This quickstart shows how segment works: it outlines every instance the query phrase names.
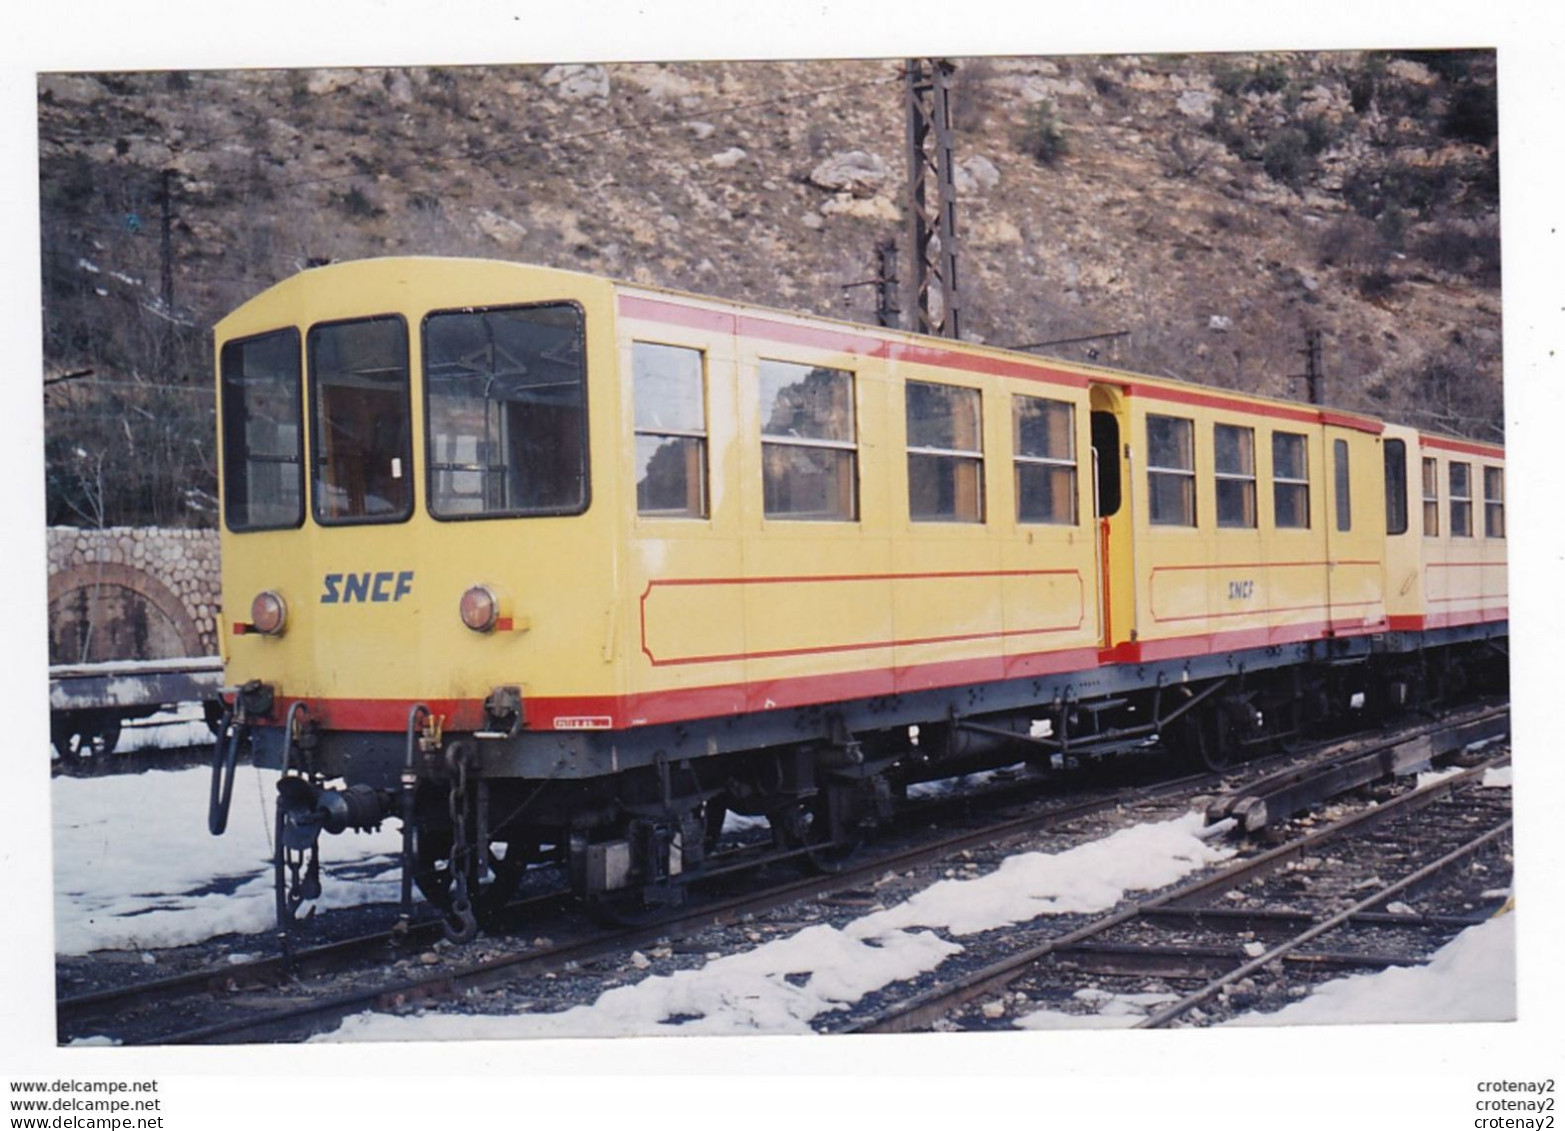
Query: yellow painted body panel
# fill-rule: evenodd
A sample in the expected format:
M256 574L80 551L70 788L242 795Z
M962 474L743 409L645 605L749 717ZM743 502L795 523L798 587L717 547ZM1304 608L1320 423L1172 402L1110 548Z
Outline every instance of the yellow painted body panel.
M532 695L575 694L579 688L612 686L616 669L603 658L617 575L616 480L606 475L593 484L592 503L585 515L506 521L437 521L424 510L424 425L418 328L428 311L571 298L586 309L588 370L612 371L612 286L587 277L493 263L446 260L383 260L317 268L272 288L217 325L218 343L295 324L303 332L316 323L380 314L401 314L409 326L415 509L406 522L324 527L308 517L298 530L223 534L223 588L227 624L247 620L250 597L264 589L277 590L289 604L289 628L279 639L253 634L228 637L228 682L237 685L255 677L276 684L282 696L335 700L431 700L482 697L495 685L518 685ZM320 599L326 574L412 570L412 592L401 601L322 604ZM493 585L517 630L477 635L458 620L458 598L475 582ZM588 424L592 451L610 451L618 441L618 414L613 387L589 384Z
M1414 498L1413 529L1420 534L1424 613L1434 625L1459 624L1505 617L1508 605L1507 541L1503 534L1503 498L1502 494L1502 536L1489 536L1487 529L1485 469L1495 469L1504 475L1504 454L1491 446L1453 442L1425 436L1410 461ZM1469 534L1459 536L1453 528L1453 501L1451 489L1451 464L1466 464L1470 471ZM1437 531L1431 536L1421 520L1418 468L1424 459L1433 460L1436 470Z
M630 672L634 691L645 694L694 685L744 683L752 687L851 673L882 672L882 690L892 691L892 674L952 663L1002 662L1006 656L1095 645L1099 636L1092 596L1095 559L1089 526L1055 527L1009 521L1016 505L1004 453L1010 448L1008 389L1019 384L814 345L725 335L651 319L621 318L619 333L623 383L634 341L698 348L705 351L712 500L709 519L625 518L627 578L642 615L626 646L647 661ZM804 521L765 517L761 508L761 420L757 374L762 359L844 370L853 373L858 481L857 521ZM902 389L908 379L980 388L985 396L984 447L989 459L988 524L912 522L907 516L906 433ZM1090 451L1085 400L1080 390L1041 390L1029 382L1023 391L1077 402L1077 451ZM629 491L634 475L628 424L618 474ZM1078 512L1089 516L1088 479L1078 479ZM738 315L741 307L701 301L699 309ZM817 323L775 315L776 325L808 329ZM898 683L902 689L921 685L916 676ZM661 299L661 293L636 289L636 296ZM764 693L751 699L764 709Z

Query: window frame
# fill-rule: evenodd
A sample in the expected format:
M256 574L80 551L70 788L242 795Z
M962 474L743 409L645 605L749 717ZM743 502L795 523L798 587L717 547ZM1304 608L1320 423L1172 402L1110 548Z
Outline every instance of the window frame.
M1439 538L1441 530L1439 484L1439 462L1436 456L1423 456L1421 467L1421 498L1423 514L1423 536L1429 538Z
M1255 456L1255 429L1250 426L1213 422L1213 439L1214 501L1218 529L1241 530L1258 528L1258 481ZM1248 440L1248 474L1241 470L1224 470L1221 459L1223 448L1217 438L1222 429ZM1225 514L1224 493L1221 487L1225 484L1238 483L1241 488L1240 497L1244 512L1237 522ZM1245 445L1241 444L1240 451L1245 451Z
M419 340L424 425L425 507L431 517L440 522L496 521L578 516L586 513L592 505L594 480L591 440L591 389L585 306L577 299L560 298L533 302L492 304L479 306L449 307L427 311L421 318ZM436 318L455 315L479 315L512 311L557 308L569 308L576 313L576 343L581 361L581 389L580 434L583 485L580 506L531 510L484 511L477 513L440 513L433 504L436 478L432 465L434 416L430 409L431 389L430 374L429 323Z
M1483 465L1484 507L1484 537L1502 540L1506 538L1504 468L1493 465ZM1491 492L1491 484L1498 483L1498 492Z
M297 325L289 325L225 341L217 352L219 382L218 417L223 449L220 467L223 521L229 531L236 534L302 528L309 512L305 436L307 407L304 385L303 335ZM291 462L294 468L297 509L291 521L276 523L246 523L238 526L232 521L233 479L231 471L237 450L249 457L251 450L247 441L235 446L230 430L229 410L234 403L231 399L224 357L231 351L275 336L289 339L294 366L292 376L294 444ZM291 461L281 458L274 462L285 465ZM252 461L246 457L247 468Z
M1474 536L1472 505L1473 501L1471 462L1451 460L1447 463L1448 506L1451 538L1470 538ZM1458 494L1456 480L1459 468L1465 480L1464 493Z
M1071 526L1080 526L1080 490L1076 403L1052 398L1017 393L1012 395L1013 460L1016 518L1017 524ZM1033 402L1067 410L1068 458L1028 455L1022 453L1021 416L1022 402ZM1023 472L1024 468L1045 468L1051 472L1064 471L1068 477L1069 516L1064 518L1041 518L1024 516Z
M986 459L984 447L984 405L983 390L977 387L937 381L908 380L903 383L904 421L909 428L905 435L908 481L908 521L970 525L984 525L988 522ZM974 450L915 445L911 441L911 420L907 417L912 408L908 391L915 387L939 389L970 396L976 409L974 433L979 447ZM914 512L913 469L915 459L948 461L952 466L972 465L977 473L974 488L977 515L969 516Z
M1273 429L1271 433L1272 443L1273 527L1278 530L1295 530L1308 531L1312 529L1311 503L1311 484L1308 434ZM1280 440L1295 441L1302 456L1303 477L1278 475L1278 445ZM1303 521L1298 523L1280 521L1283 508L1278 505L1284 491L1302 492L1303 506L1299 508Z
M861 494L859 448L859 384L856 371L827 365L776 357L759 357L756 362L757 388L762 386L761 368L768 365L780 366L801 371L800 381L817 372L839 375L847 379L848 430L852 438L848 440L836 440L813 437L787 436L768 431L764 414L768 406L758 403L762 488L762 516L764 521L799 522L857 523L861 521ZM847 456L848 504L845 513L803 513L771 510L767 507L769 466L767 455L767 448L843 453Z
M633 449L638 475L635 485L637 517L657 521L705 520L710 518L711 499L709 454L710 450L710 426L707 349L676 343L634 339L631 344L632 423ZM647 427L639 423L642 387L638 382L637 351L639 347L695 354L697 391L700 401L700 430L693 430L664 427ZM641 477L640 442L643 438L695 442L699 456L698 510L693 514L688 506L682 510L644 509L641 500Z
M1148 523L1152 526L1193 529L1199 527L1199 519L1196 483L1196 439L1194 418L1147 412L1145 419L1147 461ZM1152 424L1154 420L1165 421L1182 426L1188 466L1168 466L1152 463ZM1175 519L1159 516L1158 505L1159 494L1154 485L1161 480L1173 480L1181 487L1180 494L1183 505L1181 515Z
M309 471L307 476L310 493L308 510L315 523L323 527L394 525L408 522L416 511L418 498L414 446L412 344L411 332L406 317L400 313L390 312L322 321L311 324L304 336L304 362L308 392L309 439L307 443ZM320 415L322 383L317 369L316 346L317 333L341 327L376 323L393 323L401 328L403 370L402 407L405 424L405 442L400 457L405 462L401 478L406 479L406 502L401 510L384 515L369 514L341 516L328 516L321 508L322 480L316 472L325 459Z

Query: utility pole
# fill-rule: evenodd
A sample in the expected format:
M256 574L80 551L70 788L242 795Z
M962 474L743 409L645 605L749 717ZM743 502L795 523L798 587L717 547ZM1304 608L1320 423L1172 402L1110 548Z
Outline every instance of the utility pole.
M1306 359L1306 371L1303 375L1306 385L1308 403L1315 405L1323 405L1322 336L1320 329L1308 329L1306 333L1306 347L1302 352Z
M946 59L909 59L904 72L907 127L908 183L907 207L913 251L914 330L954 338L960 338L961 305L957 271L954 170L949 81L956 67ZM938 313L933 313L930 291L938 286L941 300Z

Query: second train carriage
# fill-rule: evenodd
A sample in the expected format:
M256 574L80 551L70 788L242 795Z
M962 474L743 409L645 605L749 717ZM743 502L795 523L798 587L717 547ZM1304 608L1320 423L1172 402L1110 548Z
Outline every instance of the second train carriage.
M539 855L564 856L589 899L675 900L726 808L767 815L783 846L842 846L908 783L1027 751L1047 764L1068 764L1167 736L1211 763L1352 704L1412 700L1456 681L1506 630L1503 449L1424 435L1363 416L507 263L407 257L319 267L267 290L217 326L227 673L233 710L214 781L212 827L219 829L238 747L282 770L279 848L291 866L290 905L309 895L319 833L403 819L408 872L468 930L473 886L495 875L497 892Z

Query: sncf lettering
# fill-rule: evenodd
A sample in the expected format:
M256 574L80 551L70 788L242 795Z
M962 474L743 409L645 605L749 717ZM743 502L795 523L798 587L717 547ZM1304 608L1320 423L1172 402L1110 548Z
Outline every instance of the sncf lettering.
M385 603L398 602L411 593L414 575L412 570L333 573L324 575L320 604L357 603Z

